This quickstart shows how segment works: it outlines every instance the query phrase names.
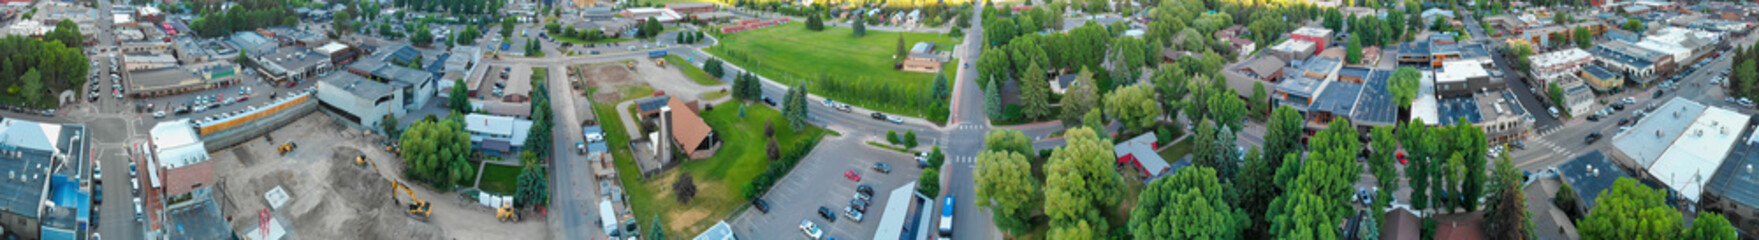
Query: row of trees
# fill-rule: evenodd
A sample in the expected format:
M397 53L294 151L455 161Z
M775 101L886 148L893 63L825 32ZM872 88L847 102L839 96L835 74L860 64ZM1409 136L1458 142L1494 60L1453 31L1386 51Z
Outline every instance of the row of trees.
M1735 55L1731 57L1731 62L1735 64L1730 71L1728 91L1730 95L1749 98L1759 98L1759 64L1754 63L1759 60L1759 48L1747 47L1740 47L1733 51Z
M246 0L238 2L239 6L222 8L215 4L189 3L198 6L197 18L189 23L189 27L200 36L208 38L223 36L239 31L245 31L274 26L293 25L298 24L298 16L286 7L288 2L284 0Z
M516 205L521 206L529 206L545 204L549 200L548 196L547 179L542 163L547 162L552 152L553 142L552 134L553 116L547 81L547 71L536 71L531 79L532 88L530 106L532 124L529 129L520 157L522 165L521 173L516 178L517 188L515 193Z
M431 1L409 0L393 0L391 5L405 8L409 10L429 12L443 12L453 14L494 14L501 10L506 3L505 1L483 0L443 0Z
M65 90L78 89L87 79L90 63L87 57L82 51L80 42L61 42L65 41L81 41L77 27L59 27L42 39L28 38L20 36L7 36L0 39L0 85L5 85L7 94L11 94L25 105L44 108L51 108L57 106L58 101L52 97L57 93ZM68 21L62 21L56 25L73 25Z

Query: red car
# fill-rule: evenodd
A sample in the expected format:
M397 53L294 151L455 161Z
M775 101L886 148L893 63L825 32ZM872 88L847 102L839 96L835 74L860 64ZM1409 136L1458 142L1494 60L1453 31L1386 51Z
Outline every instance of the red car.
M847 170L844 174L845 177L851 180L856 181L860 181L861 177L856 171L852 170Z
M1406 158L1404 153L1401 152L1396 154L1396 158L1397 158L1400 164L1407 164L1408 162L1407 158Z

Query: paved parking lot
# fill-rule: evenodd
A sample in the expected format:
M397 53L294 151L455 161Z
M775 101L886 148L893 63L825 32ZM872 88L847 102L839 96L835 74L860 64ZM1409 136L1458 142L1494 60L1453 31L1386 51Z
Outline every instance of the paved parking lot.
M736 214L729 222L740 237L754 239L799 239L808 238L798 229L800 220L807 219L817 223L824 233L824 238L853 239L867 239L872 237L878 228L882 213L887 206L891 190L913 181L921 174L912 157L908 154L872 147L863 143L860 136L829 136L788 175L781 180L762 198L769 202L770 210L767 214L748 207ZM858 184L867 184L875 189L871 202L862 222L856 222L843 215L843 207L848 206ZM822 206L832 209L838 216L835 222L828 222L817 214L817 209ZM887 175L870 169L877 162L883 162L892 166L892 172ZM859 182L851 181L842 175L847 170L855 170L863 176Z

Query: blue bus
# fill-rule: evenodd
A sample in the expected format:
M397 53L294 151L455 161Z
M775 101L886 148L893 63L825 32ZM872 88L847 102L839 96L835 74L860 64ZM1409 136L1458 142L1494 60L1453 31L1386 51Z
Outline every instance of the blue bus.
M943 211L940 216L939 232L942 237L950 238L952 235L952 230L954 206L954 195L949 195L945 197Z

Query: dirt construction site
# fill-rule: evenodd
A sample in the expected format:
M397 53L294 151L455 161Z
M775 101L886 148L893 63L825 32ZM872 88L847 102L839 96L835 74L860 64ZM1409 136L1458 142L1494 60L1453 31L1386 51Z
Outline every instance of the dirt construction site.
M693 101L704 92L723 90L721 87L705 87L694 82L682 73L675 64L689 64L680 62L668 62L663 65L652 59L641 58L639 59L605 63L574 65L570 66L571 76L575 76L589 87L597 90L589 95L593 101L603 103L614 103L624 99L644 97L647 96L624 96L628 93L642 91L632 91L628 88L647 88L651 90L664 91L673 96L679 96Z
M383 137L341 125L333 117L320 113L312 113L259 139L210 154L216 177L216 195L231 226L236 231L255 229L259 222L259 211L271 208L264 194L277 187L283 188L291 198L278 209L271 209L273 217L289 227L288 239L551 239L542 218L528 215L519 222L500 222L495 217L495 210L460 196L457 192L439 192L426 185L400 179L404 161L381 147ZM419 199L430 202L432 215L424 221L410 215L406 210L409 195L393 188L388 179L396 179L409 185ZM376 173L372 167L357 167L354 158L363 154L378 165ZM289 141L294 142L297 147L283 157L276 148Z

